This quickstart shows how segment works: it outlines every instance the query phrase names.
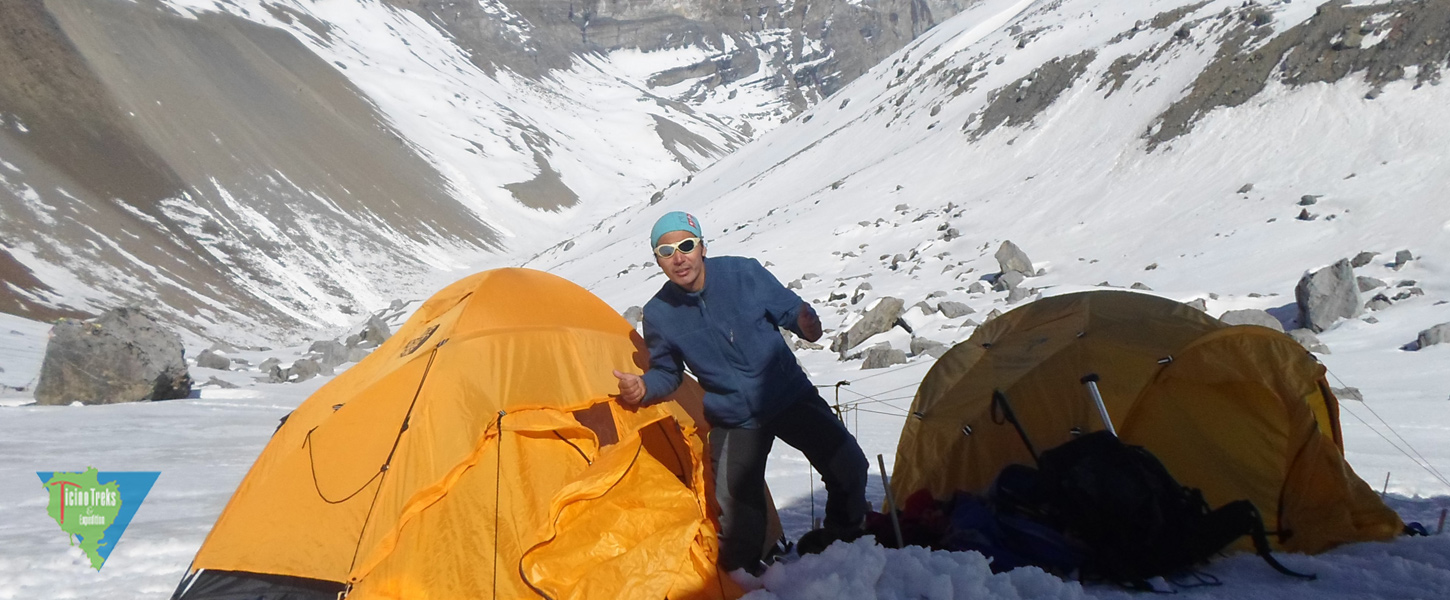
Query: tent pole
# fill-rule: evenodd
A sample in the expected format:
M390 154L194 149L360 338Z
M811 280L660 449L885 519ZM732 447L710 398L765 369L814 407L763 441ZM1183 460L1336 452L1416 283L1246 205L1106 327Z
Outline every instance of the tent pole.
M1100 377L1095 373L1091 373L1081 378L1080 382L1086 385L1097 407L1101 421L1108 432L1117 437L1117 434L1097 385Z

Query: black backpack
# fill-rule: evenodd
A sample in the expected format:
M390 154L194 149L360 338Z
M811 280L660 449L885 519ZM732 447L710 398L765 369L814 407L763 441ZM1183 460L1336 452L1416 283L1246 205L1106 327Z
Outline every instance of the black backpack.
M1124 444L1110 432L1102 431L1083 435L1041 454L1038 469L1014 465L1008 478L1000 477L993 495L998 509L1043 521L1081 543L1087 550L1083 574L1138 588L1147 587L1146 579L1188 571L1204 562L1243 535L1252 535L1259 554L1273 567L1286 574L1313 579L1284 568L1269 553L1267 537L1259 514L1251 502L1240 499L1212 511L1199 490L1179 484L1156 457L1142 447Z

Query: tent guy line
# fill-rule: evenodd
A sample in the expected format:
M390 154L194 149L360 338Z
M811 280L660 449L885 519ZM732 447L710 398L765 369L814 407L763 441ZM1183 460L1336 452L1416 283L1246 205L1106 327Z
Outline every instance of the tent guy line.
M1368 428L1446 487L1450 489L1450 481L1417 449L1412 445L1365 401L1361 400L1361 404L1392 433L1411 451L1408 452L1398 444L1391 440L1376 428L1362 418L1342 402L1338 404L1342 409ZM1343 380L1326 366L1324 370L1343 388L1348 387Z

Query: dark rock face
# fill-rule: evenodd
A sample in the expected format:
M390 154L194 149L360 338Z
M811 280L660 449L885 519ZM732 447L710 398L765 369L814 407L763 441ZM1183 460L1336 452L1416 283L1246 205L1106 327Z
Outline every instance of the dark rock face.
M43 405L63 405L78 401L86 405L182 398L190 393L192 381L187 369L182 341L178 334L161 326L157 321L137 308L120 308L109 311L92 321L62 320L52 329L35 395L37 403Z
M936 24L962 11L972 0L878 0L868 3L803 0L795 2L719 2L708 0L606 2L598 0L505 0L487 3L461 3L442 0L391 0L392 4L414 12L451 35L463 47L471 51L473 63L490 73L502 68L531 77L542 77L552 70L569 68L576 56L630 48L646 51L693 46L707 50L710 58L657 74L646 84L651 88L672 86L687 81L696 82L680 101L704 94L714 87L751 78L770 77L775 85L787 89L795 113L833 93Z
M1403 79L1413 70L1417 85L1439 82L1450 55L1450 36L1445 35L1446 24L1450 19L1450 2L1404 0L1365 6L1348 6L1346 0L1332 0L1317 7L1314 17L1275 36L1271 28L1263 27L1263 8L1254 2L1206 19L1214 27L1230 27L1213 62L1202 71L1187 95L1167 110L1147 138L1151 148L1187 132L1197 120L1215 108L1239 106L1262 91L1272 77L1292 87L1338 81L1357 74L1376 89L1370 93L1371 99L1384 84ZM1360 42L1371 33L1385 36L1380 42L1366 47ZM1149 50L1159 54L1167 48Z
M968 133L973 140L978 139L1001 126L1022 126L1029 123L1075 83L1097 56L1091 49L1078 54L1049 61L1029 75L993 92L987 108L983 111L979 120L967 122L967 128L976 127Z
M1348 259L1342 259L1332 265L1305 275L1296 287L1296 300L1300 314L1300 324L1316 333L1322 332L1340 318L1352 318L1361 314L1363 308L1360 303L1358 284Z

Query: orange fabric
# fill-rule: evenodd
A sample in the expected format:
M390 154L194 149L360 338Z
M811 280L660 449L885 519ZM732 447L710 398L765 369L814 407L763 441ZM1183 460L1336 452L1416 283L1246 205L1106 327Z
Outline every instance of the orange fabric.
M536 597L535 586L554 597L733 598L742 594L714 566L718 543L709 516L705 445L691 411L698 415L699 387L688 381L671 401L628 411L608 396L618 390L611 369L639 373L645 362L641 339L611 308L578 286L544 272L502 268L468 277L434 294L382 347L317 391L288 418L250 470L196 556L193 568L278 574L352 583L350 598Z
M1015 309L982 326L971 337L946 353L923 379L899 444L892 486L898 499L924 488L943 499L958 489L983 494L1004 465L1033 463L1017 431L993 410L992 391L1003 390L1038 453L1071 439L1074 431L1088 432L1103 429L1096 407L1080 378L1095 372L1107 409L1122 440L1151 450L1182 484L1201 489L1212 508L1240 499L1250 499L1264 516L1266 528L1292 532L1273 541L1283 550L1317 553L1344 542L1392 538L1404 526L1342 459L1336 400L1325 392L1324 369L1287 335L1259 326L1229 327L1186 305L1143 294L1105 290L1047 298Z

